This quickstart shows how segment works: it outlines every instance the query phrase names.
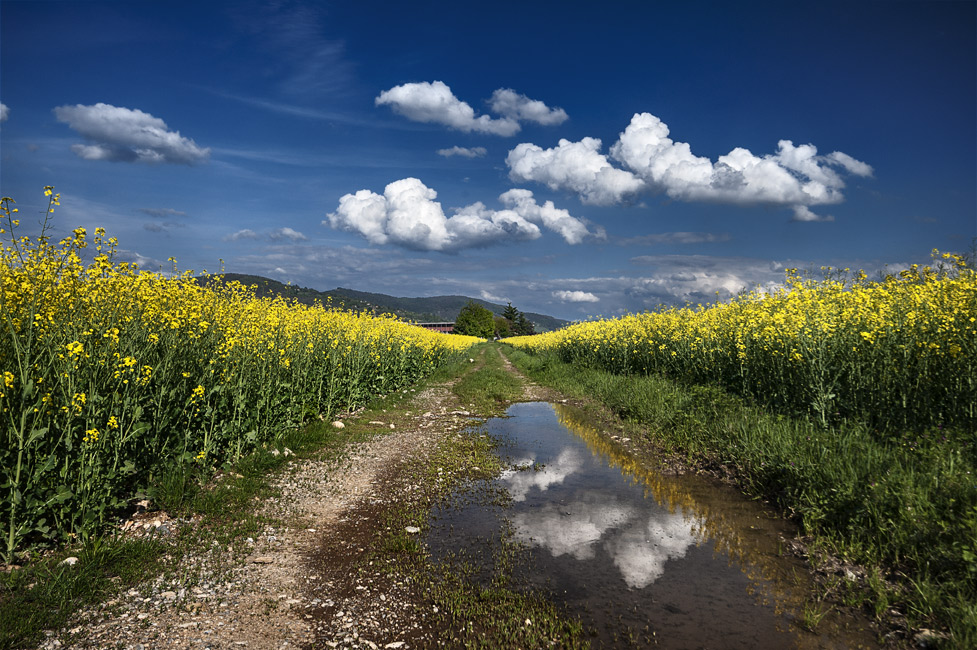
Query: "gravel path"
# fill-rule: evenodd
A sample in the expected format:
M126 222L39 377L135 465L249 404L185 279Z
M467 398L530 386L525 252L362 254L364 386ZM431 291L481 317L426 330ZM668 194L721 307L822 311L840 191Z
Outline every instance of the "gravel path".
M447 385L425 389L398 408L397 425L377 420L368 424L386 432L351 448L340 463L309 460L293 462L276 481L282 497L264 502L261 509L286 525L265 528L256 537L226 545L215 540L172 562L176 569L79 615L67 629L49 636L41 648L119 648L146 650L153 648L229 648L270 649L310 647L375 648L410 648L420 641L425 614L410 598L409 580L371 579L351 570L361 544L378 526L377 513L411 489L400 470L408 462L421 462L434 450L441 437L462 429L470 420L468 412L460 410ZM127 535L174 535L176 528L195 525L196 521L174 520L161 513L139 515L125 527Z

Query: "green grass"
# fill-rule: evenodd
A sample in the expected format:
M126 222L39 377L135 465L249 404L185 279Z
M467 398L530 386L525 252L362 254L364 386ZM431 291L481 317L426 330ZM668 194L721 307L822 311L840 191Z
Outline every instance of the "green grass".
M27 567L0 574L0 649L20 648L32 645L42 638L43 630L56 629L65 624L77 609L125 590L141 581L145 576L145 567L159 562L166 551L165 544L155 540L140 540L121 543L109 541L92 543L77 555L78 560L74 567L59 563L68 554L63 554L37 562Z
M561 363L553 354L530 355L507 347L506 355L532 379L572 396L591 399L606 406L652 443L698 467L721 468L732 474L748 493L771 500L816 538L816 544L846 560L868 566L871 578L860 586L867 611L881 617L890 605L902 610L912 628L946 628L952 637L946 643L951 647L977 647L977 473L971 450L945 438L937 431L889 439L864 426L850 423L826 429L805 419L795 419L772 413L713 386L685 385L654 376L623 376Z
M522 385L518 377L504 369L502 359L498 352L499 345L494 344L482 344L472 351L476 358L477 364L458 381L452 390L465 407L486 415L496 415L505 410L509 403L521 394Z

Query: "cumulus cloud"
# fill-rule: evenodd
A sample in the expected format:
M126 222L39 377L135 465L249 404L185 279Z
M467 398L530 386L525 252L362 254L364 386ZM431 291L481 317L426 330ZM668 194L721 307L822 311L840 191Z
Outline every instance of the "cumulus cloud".
M544 149L530 143L522 143L509 152L506 160L512 180L540 182L553 189L569 190L578 194L584 203L607 205L621 203L640 193L663 193L672 199L686 201L707 201L736 204L763 204L789 207L810 222L812 213L798 208L842 202L845 184L836 167L856 176L871 176L872 167L840 151L820 156L812 144L795 146L791 140L780 140L775 153L759 156L740 146L715 161L693 154L689 144L672 140L667 125L651 113L636 113L607 156L600 152L601 140L587 137L576 143L561 139L556 148Z
M497 89L489 100L490 109L501 117L482 115L476 116L475 111L469 104L457 98L446 84L441 81L427 82L407 83L382 92L374 101L377 106L388 105L396 112L413 121L441 124L460 131L510 136L521 130L520 122L533 122L543 125L557 125L568 119L566 112L559 108L551 108L541 101L531 99L510 89Z
M307 240L307 238L304 234L289 227L283 227L272 231L269 235L270 239L274 241L286 239L293 241L300 241Z
M437 150L436 154L446 157L459 156L469 158L484 157L488 151L483 147L478 147L468 148L457 146Z
M606 205L616 203L644 189L644 183L630 172L614 168L604 155L600 154L601 140L594 138L585 138L577 143L561 139L556 148L545 149L530 143L521 143L508 153L506 162L510 169L510 178L516 182L533 181L547 185L552 190L567 189L577 193L586 204Z
M6 121L9 117L9 110L8 106L0 102L0 122Z
M192 164L206 160L211 150L197 146L193 140L182 136L176 131L170 131L164 121L140 110L98 103L94 105L61 106L54 109L55 117L77 132L87 140L88 144L73 144L72 149L78 156L87 160L104 160L116 162L131 162Z
M403 84L382 92L375 100L376 105L390 105L393 110L413 121L442 124L451 128L465 132L476 132L507 136L513 135L521 129L516 120L504 117L497 119L487 115L475 116L475 110L468 104L458 99L446 84L440 81Z
M444 212L435 191L416 178L406 178L387 184L383 196L366 189L341 197L338 209L329 215L322 223L336 229L358 233L375 245L392 244L416 250L452 251L473 247L484 246L507 240L531 240L541 236L540 225L558 233L570 244L578 243L591 234L582 220L572 216L565 210L557 209L550 200L539 206L529 190L511 190L498 197L505 207L501 210L493 210L478 202L456 210L449 218Z
M577 291L558 290L552 293L553 297L564 302L598 302L599 298L592 293L577 290Z
M567 113L561 108L549 108L544 102L531 99L510 89L498 89L493 93L490 103L492 111L508 118L520 121L529 121L544 125L559 125L568 119Z

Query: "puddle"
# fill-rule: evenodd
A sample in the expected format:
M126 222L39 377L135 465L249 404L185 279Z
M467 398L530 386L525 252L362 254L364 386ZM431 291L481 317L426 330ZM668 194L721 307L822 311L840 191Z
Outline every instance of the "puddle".
M640 463L590 425L571 407L541 403L520 403L507 410L509 417L488 420L485 432L502 441L501 451L512 466L491 487L505 487L512 499L506 508L476 496L485 486L458 497L461 505L435 513L427 543L436 559L462 554L478 563L491 563L493 546L507 526L530 551L530 562L516 568L527 585L546 591L592 632L596 647L732 648L879 648L867 623L833 613L820 620L817 635L802 629L804 598L810 580L799 560L781 553L781 535L793 536L785 522L728 488L696 476L664 477Z

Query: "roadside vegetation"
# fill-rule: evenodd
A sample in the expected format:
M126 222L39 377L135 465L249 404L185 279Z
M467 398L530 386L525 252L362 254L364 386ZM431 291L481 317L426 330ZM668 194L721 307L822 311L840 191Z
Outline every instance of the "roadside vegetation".
M310 419L325 418L417 381L476 342L475 338L442 335L398 321L275 299L260 299L246 286L216 282L203 287L188 273L167 276L115 261L116 241L96 230L89 263L82 260L90 241L84 228L55 244L49 237L50 217L60 198L48 187L49 207L40 237L18 237L14 201L4 197L0 210L6 242L0 250L0 407L4 433L0 453L0 558L9 565L35 549L99 535L119 512L156 489L233 462Z
M814 281L790 275L786 289L771 295L752 294L723 305L682 309L576 325L553 333L507 340L511 361L534 380L566 393L601 401L664 449L684 456L691 464L724 470L754 495L770 499L812 535L820 548L868 570L865 580L831 586L846 603L863 605L876 617L903 615L910 629L945 629L947 646L977 647L977 340L977 275L955 256L937 256L937 264L870 283L863 275Z

